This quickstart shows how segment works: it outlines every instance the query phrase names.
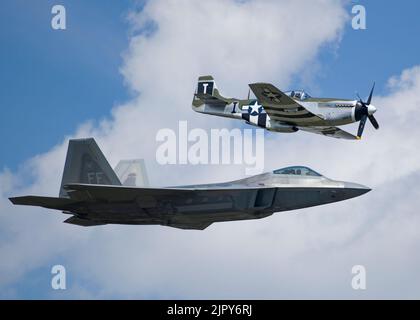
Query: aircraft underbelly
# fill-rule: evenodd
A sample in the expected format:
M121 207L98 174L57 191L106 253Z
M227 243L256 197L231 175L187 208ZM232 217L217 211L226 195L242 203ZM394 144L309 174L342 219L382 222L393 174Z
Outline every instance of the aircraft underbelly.
M149 204L146 208L141 201L101 203L103 202L85 204L74 210L74 212L87 218L95 220L119 221L124 223L124 220L131 221L165 220L176 218L204 219L214 221L221 221L247 219L251 219L255 218L255 213L263 212L272 206L276 190L275 188L269 188L265 189L257 189L245 190L231 194L227 190L225 195L221 194L214 196L207 195L191 197L179 197L175 198L170 201L156 199L154 205Z
M137 201L118 203L104 203L92 204L84 207L84 212L75 209L76 214L81 214L84 218L105 223L134 224L159 224L173 226L181 226L180 228L191 225L203 225L215 222L255 219L266 217L275 212L293 210L340 201L359 195L357 190L353 195L351 190L342 188L308 187L290 187L286 188L271 188L248 190L244 190L236 194L218 195L214 198L210 197L179 198L172 201L157 202L155 207L142 208Z

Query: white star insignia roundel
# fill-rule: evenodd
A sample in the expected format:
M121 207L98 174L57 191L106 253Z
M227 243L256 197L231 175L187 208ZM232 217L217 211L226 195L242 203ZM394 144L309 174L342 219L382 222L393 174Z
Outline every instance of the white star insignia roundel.
M249 106L248 111L251 116L255 116L260 114L262 111L262 105L259 105L257 100L254 104Z

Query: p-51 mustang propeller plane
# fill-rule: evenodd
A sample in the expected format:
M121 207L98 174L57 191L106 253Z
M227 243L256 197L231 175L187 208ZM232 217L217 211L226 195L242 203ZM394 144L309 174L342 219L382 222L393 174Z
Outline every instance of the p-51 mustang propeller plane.
M70 140L59 197L28 196L9 198L14 205L38 206L62 211L71 216L64 222L81 226L91 226L109 224L161 225L184 229L204 229L215 222L264 218L276 212L298 209L332 203L360 196L371 190L367 187L354 183L331 180L306 167L297 166L285 168L239 180L222 183L158 188L154 187L139 187L135 182L139 176L143 176L143 184L147 182L141 162L121 161L114 172L93 138L87 139Z
M192 104L193 111L201 113L237 119L243 119L249 124L263 128L271 131L289 133L301 130L332 137L352 140L361 139L367 118L377 130L380 126L373 115L377 110L371 103L374 87L373 86L366 103L358 96L359 100L354 100L330 98L313 98L304 91L294 91L282 92L273 85L268 83L256 83L248 85L257 99L246 99L226 98L221 95L212 76L203 76L198 78L198 86ZM348 124L360 121L357 137L337 127Z

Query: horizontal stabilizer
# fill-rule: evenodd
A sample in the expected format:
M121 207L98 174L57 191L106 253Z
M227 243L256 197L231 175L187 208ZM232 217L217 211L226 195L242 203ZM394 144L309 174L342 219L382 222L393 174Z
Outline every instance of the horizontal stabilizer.
M20 197L8 198L14 205L19 205L38 206L47 208L64 210L67 206L75 203L75 201L71 199L65 198L50 197L32 196L24 196Z

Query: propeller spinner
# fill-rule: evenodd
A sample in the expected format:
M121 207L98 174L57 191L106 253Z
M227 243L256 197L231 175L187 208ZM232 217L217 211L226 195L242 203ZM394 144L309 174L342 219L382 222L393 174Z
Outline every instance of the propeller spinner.
M379 125L377 121L373 115L377 110L371 103L372 98L375 86L375 83L374 83L370 93L367 101L365 102L361 99L359 95L358 96L359 99L356 105L355 110L355 117L356 121L360 121L357 136L358 139L361 139L364 129L367 118L369 120L375 129L379 129Z

